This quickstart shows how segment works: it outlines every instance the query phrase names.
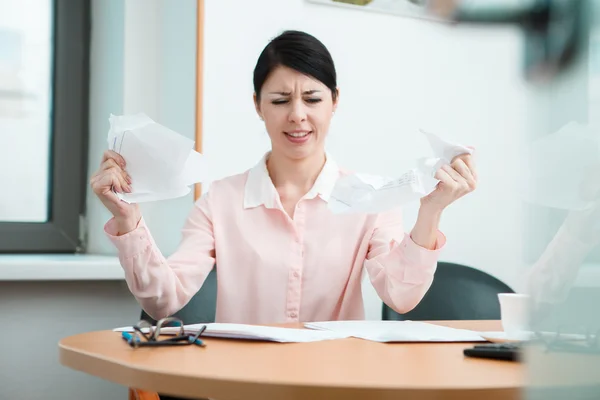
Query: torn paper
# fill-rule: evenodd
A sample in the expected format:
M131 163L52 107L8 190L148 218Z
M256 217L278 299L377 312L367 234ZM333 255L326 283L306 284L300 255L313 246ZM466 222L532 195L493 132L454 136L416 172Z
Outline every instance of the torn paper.
M108 144L110 149L120 154L126 160L126 169L131 178L132 193L116 193L121 200L130 203L137 203L155 201L186 196L191 190L189 186L207 179L207 167L203 156L193 149L193 141L155 122L143 113L133 115L119 116L111 115L109 119L110 127L108 134Z
M464 154L472 154L472 149L458 144L447 142L435 135L421 130L428 140L435 157L421 159L416 167L404 173L398 178L393 178L363 174L354 174L345 176L338 179L330 197L328 204L329 208L335 213L379 213L419 199L432 192L439 181L434 178L435 174L444 164L448 164L457 156Z

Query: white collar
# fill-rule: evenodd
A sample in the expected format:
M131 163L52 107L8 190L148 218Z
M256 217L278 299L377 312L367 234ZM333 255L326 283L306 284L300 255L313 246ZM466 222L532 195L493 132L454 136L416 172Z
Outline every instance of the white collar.
M271 180L266 166L266 162L270 152L267 152L258 164L248 171L248 175L245 187L244 204L244 209L257 207L263 205L268 208L276 208L278 194ZM339 176L339 167L327 152L325 164L311 189L302 199L314 199L317 195L322 199L327 202Z

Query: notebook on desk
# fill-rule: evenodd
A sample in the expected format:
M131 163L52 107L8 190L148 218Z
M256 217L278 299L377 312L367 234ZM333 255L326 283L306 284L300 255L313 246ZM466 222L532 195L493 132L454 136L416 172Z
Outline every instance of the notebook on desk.
M347 338L349 335L339 332L321 330L299 329L253 325L222 323L207 323L209 324L194 324L184 325L184 330L186 334L195 334L205 325L206 329L201 335L207 337L267 341L286 343L298 343ZM162 327L160 333L166 335L177 335L180 331L180 327ZM113 329L117 332L134 332L133 326Z
M216 323L184 325L185 334L194 334L206 324L206 329L201 336L208 337L278 342L285 343L297 343L348 338L352 337L379 342L481 342L486 340L475 331L445 327L429 323L410 321L330 321L326 322L320 322L304 323L305 329L299 329L265 326L227 323ZM180 331L180 327L162 327L160 333L167 335L177 335ZM113 329L118 332L133 332L133 326Z
M316 330L327 331L378 342L480 342L487 341L475 331L446 327L429 323L413 321L329 321L323 322L304 323L305 327Z

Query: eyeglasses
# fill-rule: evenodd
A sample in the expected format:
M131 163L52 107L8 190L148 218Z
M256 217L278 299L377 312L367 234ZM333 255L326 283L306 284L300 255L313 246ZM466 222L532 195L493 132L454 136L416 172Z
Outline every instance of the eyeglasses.
M133 326L134 333L122 332L123 339L133 348L143 347L164 346L198 345L205 348L204 342L199 338L206 328L205 325L194 334L189 334L185 333L183 321L175 317L168 317L158 320L155 328L149 321L142 320ZM161 334L170 336L165 339L159 340Z

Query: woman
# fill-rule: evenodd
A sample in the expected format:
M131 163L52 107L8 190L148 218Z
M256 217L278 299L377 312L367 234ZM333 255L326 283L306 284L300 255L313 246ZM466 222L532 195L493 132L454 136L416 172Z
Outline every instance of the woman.
M335 215L327 208L327 201L337 178L343 173L325 151L324 144L339 98L334 63L327 48L313 36L297 31L287 31L271 41L261 53L254 71L254 101L257 113L264 122L273 147L255 167L243 173L214 182L207 194L196 202L186 222L180 247L168 258L164 258L155 244L137 206L120 202L111 190L129 192L131 182L126 171L126 160L110 150L105 153L100 169L91 180L92 189L114 216L105 227L106 234L117 248L129 287L147 313L156 319L171 315L183 307L199 289L214 265L219 264L216 322L261 323L359 319L364 318L361 279L364 266L378 294L385 303L398 312L407 312L419 302L431 284L440 249L444 246L445 238L438 230L441 213L448 205L475 188L476 178L471 157L467 155L456 158L437 172L436 177L440 182L434 191L422 199L416 224L410 234L404 234L400 209L375 215Z

